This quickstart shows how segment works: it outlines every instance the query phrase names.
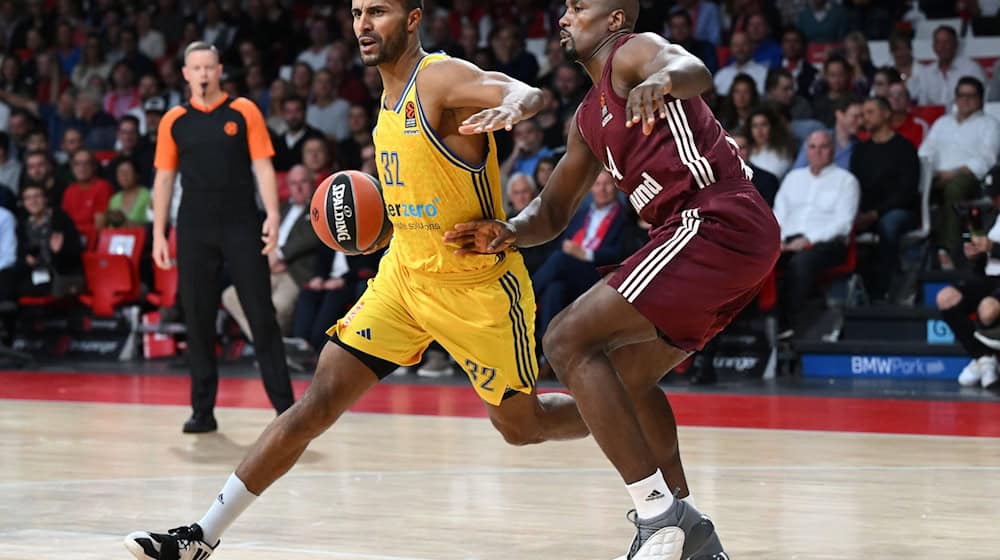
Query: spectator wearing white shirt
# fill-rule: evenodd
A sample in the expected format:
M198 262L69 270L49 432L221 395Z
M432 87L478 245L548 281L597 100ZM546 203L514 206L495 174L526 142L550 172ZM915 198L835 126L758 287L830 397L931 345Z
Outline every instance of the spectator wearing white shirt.
M312 102L308 105L306 113L306 121L308 125L318 130L328 137L340 142L351 136L348 120L351 105L346 100L336 97L333 89L334 79L332 73L325 68L315 73L312 86Z
M791 134L785 120L769 107L763 106L755 109L751 112L748 120L749 124L751 145L749 150L750 154L750 163L772 174L780 180L784 177L790 168L797 154L798 146Z
M22 166L10 150L11 145L10 136L5 132L0 131L0 187L9 190L9 199L13 200L17 198L19 192L22 170ZM4 200L4 197L0 196L0 200Z
M163 33L152 27L152 17L149 11L141 10L136 15L136 31L138 38L138 45L139 51L152 60L159 60L165 55L167 46Z
M982 66L969 58L956 56L959 45L957 33L953 27L944 25L937 28L933 35L933 49L938 58L937 63L933 63L925 67L908 81L907 85L918 105L940 105L949 106L954 100L954 94L959 80L966 76L975 78L984 84L986 80Z
M730 54L733 59L731 63L717 72L714 78L714 83L717 94L721 96L728 94L733 80L738 74L745 73L751 76L757 86L758 93L763 93L768 70L766 67L752 60L753 50L753 45L748 35L743 32L734 32L730 40Z
M15 300L15 266L17 262L18 246L16 232L16 220L12 212L0 205L0 302Z
M322 19L316 19L310 26L309 31L311 44L308 48L300 53L296 59L296 62L303 62L307 64L315 71L322 69L326 65L327 57L327 53L330 48L330 44L328 29L326 21Z
M938 221L933 229L935 242L938 248L939 265L946 270L954 266L949 252L958 251L962 224L954 209L954 204L981 196L980 181L996 162L1000 146L1000 124L992 117L983 112L983 83L976 78L965 77L960 79L954 93L956 108L955 113L945 115L936 120L920 147L919 155L930 158L934 176L933 186L941 201Z
M301 287L309 280L313 272L320 243L312 229L309 212L309 206L314 184L311 174L303 165L295 165L288 173L289 201L281 210L282 219L279 230L277 249L268 255L271 277L271 295L278 322L284 335L290 333L296 304ZM252 341L252 334L235 287L231 286L223 291L222 300L223 305L239 325L245 336Z
M833 138L829 131L822 130L811 133L806 142L807 167L790 171L782 183L775 200L774 213L781 227L782 243L782 256L777 265L785 270L779 294L784 329L783 338L793 334L802 317L798 312L802 310L822 271L841 264L847 256L849 237L857 211L860 195L859 183L851 173L833 164Z

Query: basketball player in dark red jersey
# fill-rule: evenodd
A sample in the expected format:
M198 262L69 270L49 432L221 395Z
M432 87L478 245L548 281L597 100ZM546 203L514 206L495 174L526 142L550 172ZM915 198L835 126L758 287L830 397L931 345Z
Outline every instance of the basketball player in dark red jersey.
M511 222L483 221L457 225L445 238L460 247L458 252L493 253L514 245L531 246L551 240L563 230L602 167L612 174L642 218L653 225L650 242L614 269L599 283L554 319L542 342L551 366L577 400L581 413L598 443L624 479L635 504L637 534L626 557L630 559L728 558L719 546L712 523L687 502L673 498L667 482L683 485L673 414L656 383L668 371L722 330L754 297L779 256L779 228L769 208L750 182L752 173L699 94L713 85L710 73L696 57L653 34L631 34L639 12L637 0L567 0L567 11L560 21L562 45L567 55L584 66L595 84L578 109L566 149L541 196Z

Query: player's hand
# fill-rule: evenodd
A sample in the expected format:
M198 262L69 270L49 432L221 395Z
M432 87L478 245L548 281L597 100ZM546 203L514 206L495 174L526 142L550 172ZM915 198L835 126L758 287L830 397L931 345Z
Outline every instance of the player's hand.
M153 247L152 256L155 263L160 269L168 269L172 267L172 263L170 258L169 247L166 237L161 234L154 234L153 239Z
M261 240L264 244L261 254L267 255L273 251L276 247L279 233L280 217L277 215L268 214L262 226L262 231Z
M485 109L469 117L462 122L458 130L462 134L468 135L479 134L501 129L502 128L508 131L512 130L515 124L523 119L523 113L520 108L506 105L502 105L494 108Z
M318 291L322 289L323 283L323 278L317 276L310 279L305 285L305 289L314 291Z
M579 260L586 260L586 252L582 246L567 238L563 243L562 248L563 252Z
M332 291L337 290L343 288L346 284L345 280L341 278L329 278L323 282L322 288L325 290Z
M655 74L632 89L629 93L626 105L626 128L642 123L642 131L645 136L652 133L657 118L667 119L667 109L664 97L672 91L672 83L668 75Z
M477 221L456 224L452 230L445 233L443 242L459 246L454 253L458 255L475 254L494 254L503 252L512 246L516 240L516 235L512 226L507 222L496 220L481 220Z
M50 244L50 248L53 253L58 253L61 251L64 244L64 237L62 232L53 232L51 235L49 240Z

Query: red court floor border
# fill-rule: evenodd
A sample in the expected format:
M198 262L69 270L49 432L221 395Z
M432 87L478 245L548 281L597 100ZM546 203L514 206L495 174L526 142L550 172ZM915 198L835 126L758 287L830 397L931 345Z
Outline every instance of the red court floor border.
M1000 402L987 402L809 397L768 395L734 395L711 393L682 393L669 395L680 425L701 426L938 435L1000 437ZM167 405L189 404L189 380L184 377L145 375L0 371L0 399L10 399ZM410 414L465 417L486 417L485 407L470 387L397 384L380 384L352 408L353 412ZM259 380L252 378L223 378L220 382L218 407L266 408L270 406ZM296 395L302 395L309 381L295 381Z

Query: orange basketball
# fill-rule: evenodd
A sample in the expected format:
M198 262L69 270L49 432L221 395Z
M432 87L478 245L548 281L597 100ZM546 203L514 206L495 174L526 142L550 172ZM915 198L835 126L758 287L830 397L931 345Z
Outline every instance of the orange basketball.
M373 251L386 245L392 233L392 225L387 215L379 181L366 173L353 170L335 172L321 182L312 198L310 214L314 230L321 241L331 248L349 255L355 255Z

